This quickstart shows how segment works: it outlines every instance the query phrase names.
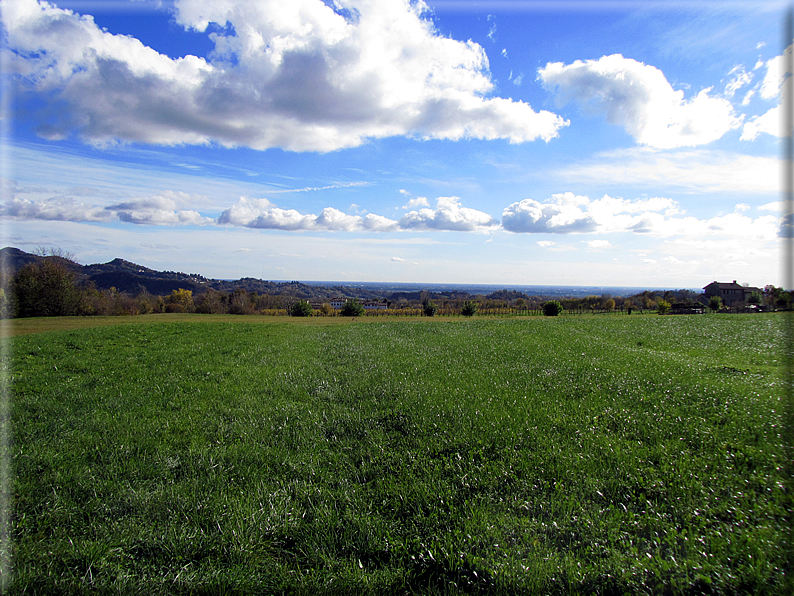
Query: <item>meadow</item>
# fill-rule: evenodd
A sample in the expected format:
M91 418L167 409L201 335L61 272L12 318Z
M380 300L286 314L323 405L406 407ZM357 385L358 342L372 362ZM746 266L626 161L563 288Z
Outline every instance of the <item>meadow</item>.
M786 535L792 503L782 434L784 357L782 319L777 315L626 316L501 319L308 321L165 315L118 324L15 334L6 363L12 414L10 439L12 564L8 594L107 593L130 594L576 594L789 594Z

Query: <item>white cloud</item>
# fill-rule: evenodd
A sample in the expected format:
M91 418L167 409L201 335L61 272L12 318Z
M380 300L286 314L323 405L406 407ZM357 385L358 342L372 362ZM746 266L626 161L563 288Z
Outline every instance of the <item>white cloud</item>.
M397 262L404 262L404 259L395 256L391 258L392 261Z
M731 69L728 75L729 79L725 87L725 95L728 97L733 97L738 90L752 82L753 78L753 72L748 73L742 65L737 65Z
M536 244L542 248L547 248L555 245L555 242L551 241L538 241Z
M425 208L418 211L412 211L404 215L399 222L399 228L409 230L434 230L457 231L485 231L498 227L498 223L488 214L474 209L461 207L459 197L439 197L436 209Z
M773 99L778 98L786 74L785 69L785 54L774 57L765 63L766 73L760 88L760 94L763 99ZM791 45L784 52L790 54L792 50Z
M402 206L401 208L406 209L414 209L420 207L429 207L429 203L426 197L416 197L410 199L407 205Z
M85 222L107 222L113 218L113 214L100 207L80 203L69 197L57 197L45 200L33 200L13 197L0 207L0 215L6 218L26 220L43 220Z
M766 210L770 211L781 212L783 208L783 202L779 201L771 202L757 207L758 210Z
M294 210L286 210L276 207L266 199L252 199L242 196L236 204L222 212L217 221L222 224L264 229L331 231L360 231L383 232L407 230L468 231L484 231L498 227L498 223L486 213L461 206L459 197L438 197L436 209L425 208L408 212L398 221L374 214L364 216L348 215L334 208L328 207L322 210L321 215L304 214Z
M550 63L538 70L539 78L547 88L555 90L559 106L575 100L586 111L605 114L608 122L620 125L641 144L657 148L670 148L702 145L718 139L730 130L739 127L742 119L735 115L729 100L709 96L711 89L704 89L693 98L685 101L683 91L674 90L661 71L654 67L616 54L595 60L577 61L569 65Z
M542 203L529 198L512 204L503 211L502 225L505 230L516 233L590 233L601 234L630 233L661 237L679 236L693 238L712 236L726 236L763 241L773 238L778 234L780 223L778 216L768 215L752 218L737 212L705 219L685 215L673 199L656 197L648 199L630 200L606 196L596 200L570 193L554 194L549 201ZM592 248L603 248L610 244L604 240L584 241Z
M619 181L623 184L645 185L657 192L661 189L673 189L690 193L718 192L779 193L780 160L775 157L762 157L703 149L682 149L670 152L661 152L641 147L599 153L586 162L570 166L554 173L561 179L575 179L601 185L609 185Z
M394 228L396 222L383 217L371 214L364 216L348 215L332 207L324 208L319 215L301 213L293 209L286 210L276 207L266 199L252 199L242 196L235 205L223 211L217 220L218 224L224 225L228 224L250 228L292 231L354 231L363 229L381 231Z
M568 193L553 196L554 202L541 203L531 199L524 199L505 208L502 215L502 227L509 231L519 233L576 233L596 231L597 225L590 215L579 208L589 200L585 197L578 197Z
M762 115L753 118L743 126L741 140L754 140L762 133L769 134L775 136L781 136L782 128L780 118L781 114L780 105L772 108Z
M783 84L787 74L785 70L786 55L793 51L790 45L782 55L773 58L765 63L759 63L756 68L766 66L766 73L762 83L752 91L758 90L763 99L771 100L776 99L780 102L783 97L783 92L786 88ZM783 133L782 111L779 102L778 105L770 109L762 115L754 117L743 126L741 140L753 141L762 133L780 137Z
M604 248L608 248L612 246L608 240L593 240L589 241L582 241L590 248L597 249Z
M152 210L132 211L120 211L116 214L120 220L129 223L149 225L165 225L169 226L186 225L206 225L214 222L212 218L205 217L196 211L190 210L173 211L157 209Z
M751 209L750 205L749 205L745 203L740 203L735 206L735 210L738 211L747 211Z
M490 13L487 17L487 21L492 23L489 29L487 36L492 42L495 42L497 33L496 17Z
M117 219L127 223L151 225L204 225L213 223L214 219L200 215L196 210L178 208L204 199L205 197L193 196L183 192L166 191L159 194L146 197L132 199L105 207L84 204L69 196L61 196L38 200L26 199L14 197L0 208L0 215L14 219L67 221L76 222L109 222Z
M33 0L7 0L2 6L10 57L8 63L19 83L19 91L33 92L60 109L42 112L38 133L49 139L64 138L76 132L90 143L139 142L171 145L215 143L259 149L278 147L296 151L328 151L361 145L368 139L402 135L425 139L506 139L514 143L553 138L567 122L549 111L535 112L527 103L486 96L493 91L487 57L481 45L442 37L424 15L425 3L399 0L339 0L337 12L320 0L174 0L174 18L180 26L205 34L212 22L223 28L208 34L216 46L207 60L190 55L174 60L142 44L138 39L102 31L91 18Z

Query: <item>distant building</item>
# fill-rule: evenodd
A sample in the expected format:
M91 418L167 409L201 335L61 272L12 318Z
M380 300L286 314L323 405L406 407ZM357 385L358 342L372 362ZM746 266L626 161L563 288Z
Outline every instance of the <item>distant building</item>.
M328 301L332 308L337 309L341 309L344 304L348 299L348 298L341 296L336 297L332 298Z
M705 296L707 300L714 296L719 296L725 306L735 306L745 304L750 294L754 292L762 292L761 288L738 285L735 279L732 283L713 282L704 287Z
M385 300L381 301L371 300L363 303L363 307L367 310L384 310L388 308L388 304Z

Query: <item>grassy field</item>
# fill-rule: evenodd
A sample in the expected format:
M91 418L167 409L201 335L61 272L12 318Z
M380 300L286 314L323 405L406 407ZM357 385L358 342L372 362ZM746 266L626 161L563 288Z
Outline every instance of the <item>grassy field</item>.
M125 324L26 333L5 329L13 337L8 376L12 395L11 492L12 579L8 593L257 594L556 593L789 594L784 541L791 501L781 435L783 344L781 319L774 315L706 315L673 317L579 317L434 321L300 322L207 317L128 319Z

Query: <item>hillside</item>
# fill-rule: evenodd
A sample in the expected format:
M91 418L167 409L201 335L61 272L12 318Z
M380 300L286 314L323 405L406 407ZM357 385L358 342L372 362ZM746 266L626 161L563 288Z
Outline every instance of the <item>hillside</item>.
M235 289L242 289L249 293L292 296L308 299L322 299L340 295L368 299L382 298L382 294L367 289L342 286L316 286L298 282L275 282L247 277L236 280L223 280L207 278L198 274L169 271L158 271L118 258L103 264L84 265L59 257L34 255L12 247L0 248L0 266L6 279L10 278L16 270L28 264L44 259L61 259L70 267L74 269L85 284L91 284L98 289L103 290L113 287L122 292L137 294L144 291L154 295L166 295L177 289L187 289L198 295L210 289L232 293Z

